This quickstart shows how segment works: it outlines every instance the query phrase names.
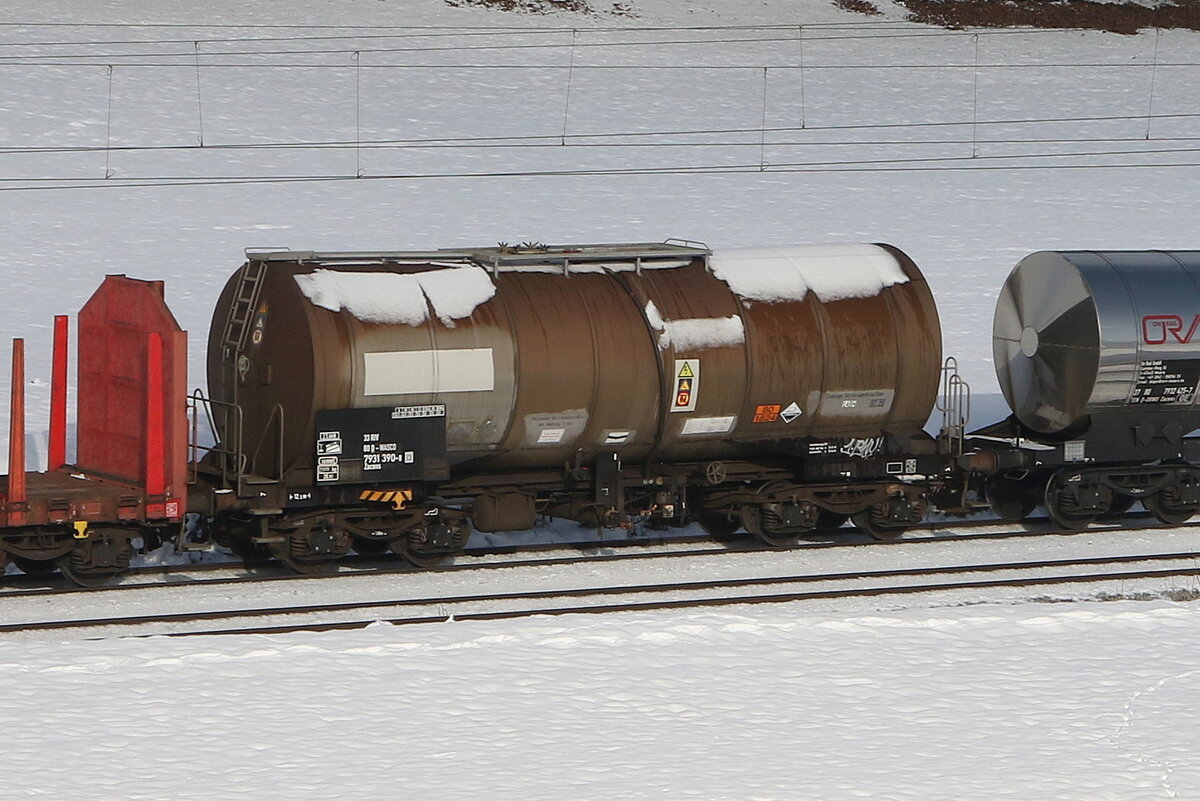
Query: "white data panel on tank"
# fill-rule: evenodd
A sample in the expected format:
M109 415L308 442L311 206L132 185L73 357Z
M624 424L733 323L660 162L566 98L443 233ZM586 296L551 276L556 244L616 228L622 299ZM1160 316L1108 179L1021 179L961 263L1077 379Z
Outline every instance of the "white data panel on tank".
M495 383L493 349L489 348L377 352L364 354L365 371L364 396L380 396L485 391L493 391Z

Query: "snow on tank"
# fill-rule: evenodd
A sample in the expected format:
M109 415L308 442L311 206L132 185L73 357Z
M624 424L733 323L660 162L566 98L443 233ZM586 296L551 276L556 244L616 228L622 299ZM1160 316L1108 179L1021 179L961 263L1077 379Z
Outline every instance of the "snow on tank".
M909 282L909 278L896 257L878 245L852 244L755 248L714 251L710 259L711 271L743 299L769 302L802 301L810 290L823 302L876 296L886 287Z
M316 306L336 312L346 310L363 322L417 326L427 322L429 306L444 325L453 326L453 321L470 316L479 305L491 299L495 293L495 286L486 271L477 266L454 266L409 274L346 272L328 269L316 269L312 273L295 275L294 279L303 294Z
M886 287L910 281L894 255L878 245L847 245L789 246L716 250L709 255L708 268L743 300L769 302L802 301L810 290L823 302L876 296ZM495 285L487 270L474 264L432 262L428 271L406 274L347 272L323 268L293 277L303 294L316 306L337 312L344 309L366 323L421 325L428 319L426 300L437 318L450 327L454 320L466 318L495 295ZM664 320L652 303L645 308L649 323L659 332L664 349L671 340L711 347L741 344L745 335L739 318ZM495 263L495 272L560 273L584 274L634 272L643 269L671 269L687 266L692 260L608 261L569 263L582 249L576 252L564 251L564 265L554 264L550 252L540 263Z

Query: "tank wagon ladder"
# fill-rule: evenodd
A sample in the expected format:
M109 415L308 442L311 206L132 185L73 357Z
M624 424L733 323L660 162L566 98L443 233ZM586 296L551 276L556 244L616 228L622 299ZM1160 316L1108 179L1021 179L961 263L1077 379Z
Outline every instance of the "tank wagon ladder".
M266 270L266 262L255 258L248 252L248 259L240 273L234 299L223 331L222 342L226 357L236 357L244 349L261 291L262 284Z
M946 358L942 368L941 392L936 407L943 415L940 437L952 455L961 456L964 452L965 430L970 417L971 392L969 384L959 376L956 357L951 356Z
M256 475L250 468L243 441L244 432L237 390L240 382L235 378L229 383L235 393L231 402L221 402L195 395L190 398L195 417L199 417L202 406L211 426L214 422L214 412L220 411L221 424L217 427L223 438L220 446L208 450L221 462L222 484L226 486L233 485L240 498L247 493L246 485L277 485L282 481L282 449L283 429L282 408L277 406L269 425L265 427L253 452L257 456L270 435L275 434L278 440L270 455L274 457L274 475ZM248 365L242 357L256 315L269 260L265 255L274 251L270 249L246 249L247 261L239 272L233 298L221 339L225 368L239 374L244 373ZM231 439L232 449L225 443ZM231 472L235 480L229 482Z

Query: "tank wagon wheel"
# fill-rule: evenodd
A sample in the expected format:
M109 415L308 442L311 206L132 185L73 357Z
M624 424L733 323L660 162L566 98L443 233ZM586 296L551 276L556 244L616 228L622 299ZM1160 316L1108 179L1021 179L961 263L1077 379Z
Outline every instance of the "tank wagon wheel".
M741 507L740 514L742 526L757 539L769 548L779 550L787 550L796 546L803 535L809 532L811 528L798 529L794 528L785 528L771 522L776 519L769 513L765 513L761 505L753 504L746 504Z
M62 557L58 564L64 576L77 585L83 587L102 587L114 583L127 568L121 567L113 567L103 568L80 566L73 552Z
M393 552L418 568L427 569L436 567L463 550L472 531L463 519L438 514L434 516L427 512L423 522L402 532L398 537L387 544Z
M1200 510L1200 504L1183 502L1180 497L1180 486L1176 484L1167 487L1155 494L1142 499L1143 504L1152 515L1162 523L1172 526L1180 525L1186 522Z
M1109 504L1107 511L1104 516L1115 516L1123 514L1131 508L1137 499L1131 496L1123 495L1118 495L1114 493L1113 501Z
M360 536L354 536L352 540L352 549L357 553L364 556L377 556L389 552L389 542L369 538Z
M259 521L241 519L228 515L222 515L210 521L211 531L214 542L230 550L232 554L242 560L244 568L248 570L256 570L268 566L274 555L267 546L253 542L252 538L258 535L260 531Z
M274 555L288 568L301 575L324 575L336 572L338 560L350 549L351 536L348 530L321 522L282 531L286 538L284 542L274 547Z
M835 512L822 508L818 514L816 524L816 529L824 531L834 530L840 528L850 519L849 515Z
M270 551L261 545L238 539L233 539L228 542L227 546L233 554L241 559L246 570L254 570L262 568L269 564L272 558Z
M84 587L98 587L107 585L113 582L128 569L134 553L131 537L135 535L125 528L88 528L83 538L77 540L70 551L59 558L58 567L71 582Z
M418 545L411 544L409 534L391 542L391 548L393 552L414 566L421 569L433 569L444 563L449 555L445 553L429 552L423 552Z
M313 576L334 574L337 569L337 557L299 557L283 554L277 558L289 569L298 574Z
M425 529L420 527L410 530L388 543L388 547L397 555L407 561L415 567L423 569L432 569L444 563L452 555L444 550L434 550L429 546L428 535Z
M869 508L851 515L850 519L854 525L874 539L880 541L892 541L900 539L907 527L902 526L889 526L880 521L873 508Z
M985 496L993 512L1004 521L1017 522L1024 520L1036 507L1040 500L1039 488L1036 481L1010 479L999 475L988 477L985 483Z
M11 562L27 575L34 577L43 577L51 574L58 570L58 560L47 560L33 559L27 557L12 555Z
M728 511L708 511L699 513L696 518L696 522L707 535L713 539L719 541L729 539L743 526L740 516L733 510Z
M1047 484L1044 496L1044 508L1053 522L1064 529L1074 531L1083 530L1101 514L1101 509L1081 507L1080 495L1086 493L1097 493L1104 511L1108 509L1112 499L1112 492L1108 488L1097 485L1084 485L1066 481L1070 471L1054 475ZM1109 497L1100 499L1102 493L1107 493Z

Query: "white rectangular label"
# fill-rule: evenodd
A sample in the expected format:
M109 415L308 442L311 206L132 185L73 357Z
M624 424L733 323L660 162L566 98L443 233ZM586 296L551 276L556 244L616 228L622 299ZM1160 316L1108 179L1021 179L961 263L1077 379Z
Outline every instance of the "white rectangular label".
M446 408L444 404L435 404L431 405L398 407L394 408L391 415L392 419L407 419L433 417L442 417L446 416Z
M364 354L364 394L368 396L384 396L414 394L432 394L494 390L495 372L492 348L380 352Z
M890 411L894 398L894 389L879 389L877 390L851 390L826 392L822 397L820 409L822 415L826 417L834 416L843 417L883 417Z
M547 428L541 430L537 439L537 444L554 444L561 443L565 433L565 428Z
M732 416L722 416L718 417L700 417L687 419L682 426L681 435L709 434L726 433L733 428L736 417Z

